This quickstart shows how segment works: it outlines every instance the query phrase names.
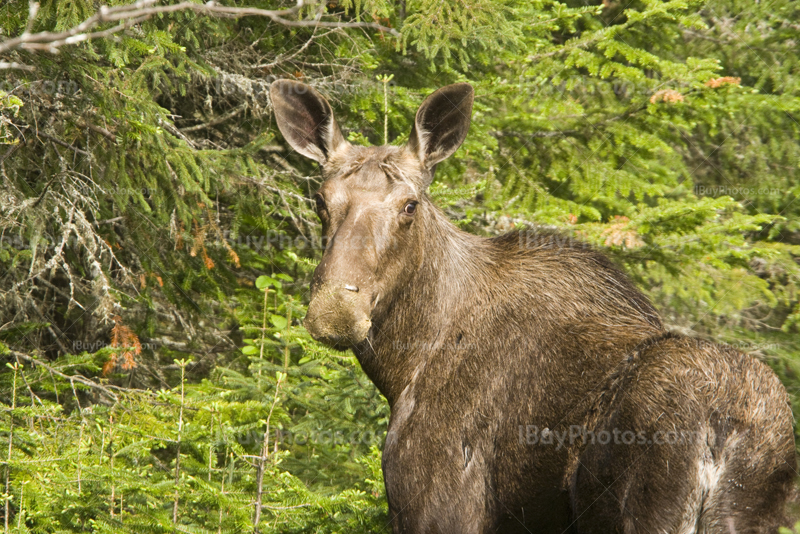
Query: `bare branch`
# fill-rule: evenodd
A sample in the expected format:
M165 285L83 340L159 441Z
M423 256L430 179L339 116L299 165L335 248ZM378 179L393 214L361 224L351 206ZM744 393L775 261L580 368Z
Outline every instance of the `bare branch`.
M267 64L264 64L251 67L253 69L271 69L283 62L288 61L299 55L311 45L316 39L324 37L337 30L333 29L317 37L317 29L316 27L310 38L297 50L287 56L283 55L278 56L275 60Z
M530 138L539 138L562 137L575 135L580 132L576 130L558 130L556 131L544 131L528 132L506 131L501 131L491 132L491 135L497 138L508 137L523 138L521 139Z
M87 121L84 121L84 125L91 130L107 138L116 144L116 137L113 133L106 129L93 124Z
M242 104L228 113L209 122L181 129L181 131L185 133L199 130L215 126L224 122L231 118L233 118L244 110L247 104Z
M198 4L188 1L166 6L155 5L159 0L139 0L133 4L112 7L101 6L96 13L77 26L62 32L48 32L30 33L26 31L18 37L0 42L0 55L18 49L46 50L55 54L61 46L79 43L90 39L105 37L124 30L157 14L189 10L206 15L233 18L249 16L259 16L266 17L283 26L297 27L364 28L389 33L395 36L401 35L394 29L372 22L344 22L322 21L317 18L310 20L290 20L285 17L297 14L304 5L304 0L298 0L296 6L282 10L270 10L247 7L230 7L217 5L213 2ZM104 30L90 31L97 26L109 22L120 22L120 24ZM15 63L1 62L0 68L25 68L26 66Z
M185 135L172 124L159 118L158 120L158 124L170 133L186 142L192 149L196 149L195 143Z
M21 70L34 71L35 67L14 62L10 62L0 61L0 70L5 69L17 69Z
M116 402L118 400L118 396L111 390L91 380L80 375L68 375L41 361L33 357L23 353L12 350L8 352L16 358L22 359L32 364L40 366L45 369L50 373L58 376L69 381L72 383L77 382L89 387L100 391L105 394Z
M58 145L62 146L87 157L91 157L89 153L85 151L71 145L59 139L41 132L37 130L36 135L39 137L43 137Z

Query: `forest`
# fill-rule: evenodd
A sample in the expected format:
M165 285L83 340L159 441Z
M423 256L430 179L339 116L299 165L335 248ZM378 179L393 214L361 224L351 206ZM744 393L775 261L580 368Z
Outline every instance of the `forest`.
M447 83L468 82L476 89L471 129L459 152L439 165L429 194L455 225L476 235L495 236L516 228L553 230L589 244L611 257L652 300L670 330L732 346L766 363L778 374L800 414L800 5L787 0L310 0L138 0L5 0L0 7L0 416L0 487L4 532L136 532L381 533L390 530L380 459L390 410L351 352L334 351L313 340L303 328L312 274L324 251L313 196L322 179L318 165L291 150L276 126L268 89L275 79L302 80L327 97L350 144L404 144L422 99Z

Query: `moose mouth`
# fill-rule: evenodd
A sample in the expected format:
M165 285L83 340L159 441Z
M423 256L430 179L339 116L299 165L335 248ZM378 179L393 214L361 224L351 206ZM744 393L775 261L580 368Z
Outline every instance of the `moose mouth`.
M339 350L347 350L367 339L372 324L369 314L369 298L350 285L338 282L326 281L313 294L304 323L305 328L314 339L332 348Z

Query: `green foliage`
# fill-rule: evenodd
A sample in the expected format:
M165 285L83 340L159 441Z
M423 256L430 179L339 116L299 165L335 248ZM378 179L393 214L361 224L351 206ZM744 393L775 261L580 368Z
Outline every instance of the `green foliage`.
M14 137L10 127L12 120L5 116L5 112L9 114L13 117L17 116L23 103L19 98L0 90L0 118L0 144L12 144L18 142Z
M14 372L3 374L2 390L11 396L0 425L10 456L3 461L10 483L10 502L19 532L38 531L161 532L165 531L234 532L255 528L253 496L258 492L258 469L263 469L263 505L259 532L375 532L387 524L379 450L388 420L386 404L359 369L352 355L335 354L315 346L303 329L274 312L300 312L281 291L279 280L258 282L280 305L263 309L263 315L284 320L270 328L246 327L263 335L260 340L246 344L242 352L257 345L259 354L237 361L237 368L219 368L200 382L187 384L183 373L192 361L174 360L183 377L174 388L157 390L94 387L68 379L92 368L93 354L62 359L56 368L10 365ZM311 348L297 362L292 353L310 344Z

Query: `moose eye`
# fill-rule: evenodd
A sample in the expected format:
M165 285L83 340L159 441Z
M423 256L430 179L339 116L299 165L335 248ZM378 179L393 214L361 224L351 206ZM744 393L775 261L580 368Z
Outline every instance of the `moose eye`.
M417 205L417 201L411 201L406 204L404 208L403 213L410 216L414 214L416 210Z
M316 211L318 215L322 213L326 210L326 205L322 195L318 194L316 196L315 194Z

